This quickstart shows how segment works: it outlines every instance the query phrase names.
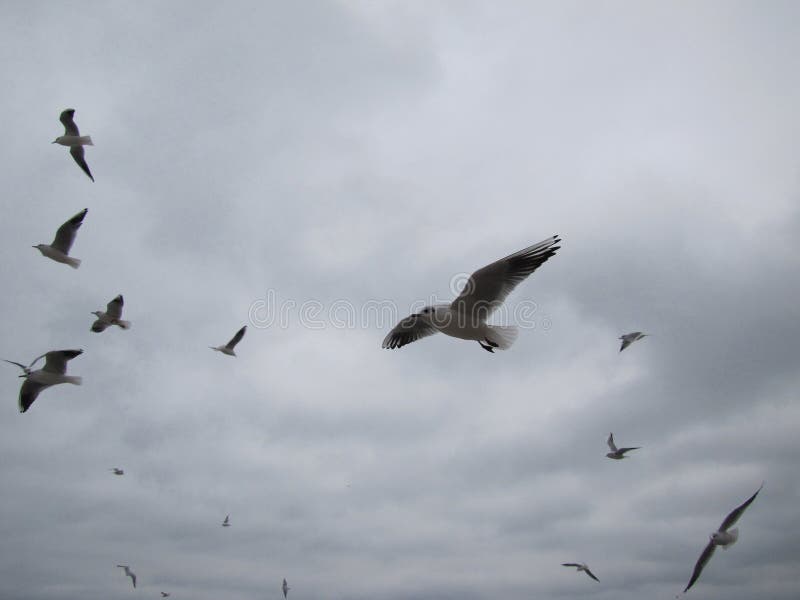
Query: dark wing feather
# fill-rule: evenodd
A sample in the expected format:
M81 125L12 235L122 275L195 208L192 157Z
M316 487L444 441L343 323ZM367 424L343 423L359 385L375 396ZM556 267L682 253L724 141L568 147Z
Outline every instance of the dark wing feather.
M683 592L686 593L698 579L704 568L714 553L716 547L711 540L705 548L696 563L691 577L689 582Z
M587 568L584 569L584 570L588 576L589 576L596 581L600 582L599 581L599 579Z
M65 126L65 135L70 136L80 136L79 130L77 126L74 122L74 117L75 109L70 109L65 110L61 113L59 118L61 123Z
M51 246L67 255L73 244L76 234L82 223L89 209L84 210L75 215L59 227Z
M383 341L382 348L387 349L392 349L399 348L423 338L434 334L438 331L429 323L421 318L417 315L410 315L399 322L389 333Z
M582 565L575 563L562 563L562 566L569 567L579 567Z
M106 312L108 316L114 319L118 319L121 318L124 302L122 294L118 296L108 303Z
M723 532L735 524L747 508L755 499L763 487L763 482L758 490L747 500L742 504L736 508L728 515L720 526L719 531Z
M84 157L85 153L82 145L75 145L70 147L70 153L75 161L82 170L87 174L90 179L94 182L94 178Z
M40 391L46 387L41 384L33 382L29 379L26 379L21 386L19 397L19 409L21 413L26 412L39 395Z
M247 328L247 326L243 326L233 337L226 345L227 349L233 350L235 346L239 343L244 336Z
M626 452L642 448L640 447L627 447L625 448L621 448L620 447L619 452L624 454Z
M560 247L556 245L560 240L557 235L535 244L488 265L474 272L470 277L460 295L452 303L450 307L464 314L471 315L479 321L485 320L506 298L514 288L551 257Z

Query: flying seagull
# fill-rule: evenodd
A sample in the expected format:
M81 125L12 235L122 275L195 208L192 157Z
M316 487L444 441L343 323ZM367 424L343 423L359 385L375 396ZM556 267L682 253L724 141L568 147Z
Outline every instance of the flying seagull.
M618 339L622 340L620 351L621 352L629 346L634 342L639 340L649 335L641 332L633 332L620 336Z
M164 592L162 592L164 591L160 592L162 598L165 598L170 596L170 593Z
M65 129L64 135L58 137L51 143L57 143L61 145L70 147L70 153L77 164L88 176L94 183L94 179L88 166L84 158L84 145L94 145L90 136L81 136L78 128L74 121L74 117L75 109L70 108L63 111L59 118Z
M599 582L599 580L590 570L588 566L584 563L562 563L562 566L569 567L576 567L578 572L584 571L589 577Z
M633 447L617 448L614 442L613 433L610 433L607 442L607 443L611 451L605 455L611 459L620 460L626 458L625 453L633 450L640 449L640 447Z
M40 244L33 246L39 250L43 255L59 263L67 264L76 270L80 266L81 260L68 256L70 250L75 240L76 235L89 209L85 209L74 216L60 226L53 241L50 245L44 244Z
M289 587L285 578L284 577L282 585L282 589L285 599L287 596L288 592L291 588Z
M221 352L224 354L235 357L236 355L234 351L235 346L240 342L246 332L247 326L243 326L233 337L226 345L222 346L214 347L209 347L213 350Z
M124 569L125 575L131 578L132 582L134 588L136 588L136 575L130 570L129 566L125 565L116 565L116 566Z
M115 467L110 469L109 470L113 471L114 475L120 476L124 475L124 470L120 468Z
M222 524L223 527L229 527L230 525L229 519L229 515L227 515L224 520Z
M438 332L461 339L477 341L483 349L493 353L495 348L506 350L512 346L519 332L515 326L488 325L486 321L490 314L500 306L513 289L560 249L556 244L562 241L556 236L551 237L517 252L475 271L470 277L460 295L450 304L439 304L423 308L421 312L413 314L400 321L383 340L382 347L389 349L398 348Z
M130 322L121 319L122 312L124 301L121 293L107 304L106 312L98 311L94 311L90 313L97 316L96 321L91 325L91 331L96 332L102 332L109 326L116 325L123 329L130 329Z
M27 372L19 377L25 378L20 390L19 399L20 412L26 412L42 390L54 385L64 383L70 383L76 385L81 385L82 377L66 375L67 362L83 353L82 349L76 350L60 350L48 352L36 358L27 369L15 362ZM44 356L45 364L43 368L33 371L29 369Z
M708 562L714 554L716 546L721 546L726 549L737 541L738 537L738 528L729 529L735 524L747 508L755 499L763 487L763 482L758 490L747 500L731 512L727 516L720 526L718 530L711 534L709 541L696 563L690 579L683 593L687 592L697 580Z

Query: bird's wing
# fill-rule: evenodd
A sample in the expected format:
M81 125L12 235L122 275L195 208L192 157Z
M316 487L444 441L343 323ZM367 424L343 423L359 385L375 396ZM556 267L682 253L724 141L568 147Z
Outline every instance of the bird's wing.
M627 447L625 448L621 448L620 447L619 452L624 454L625 453L633 450L640 449L640 447Z
M482 322L503 302L513 289L553 255L561 247L556 245L560 240L556 235L488 265L474 272L470 277L461 293L451 304L452 309L471 316L478 322Z
M118 295L107 304L107 308L106 312L109 317L115 319L121 318L124 301L122 295Z
M21 386L19 397L19 409L21 413L26 412L38 396L42 389L43 389L49 386L26 379Z
M27 373L29 369L28 367L19 363L5 359L2 359L6 362L15 365L19 367L25 372Z
M699 577L708 562L714 553L716 547L713 541L709 541L696 563L691 577L689 582L684 590L684 594L689 590Z
M65 350L53 351L46 353L46 361L43 370L52 373L60 374L62 375L66 373L67 365L67 361L68 361L82 354L83 350L79 349L77 350Z
M85 153L82 145L76 145L70 147L70 153L75 161L82 170L88 175L90 179L94 182L94 178L84 157Z
M588 567L584 567L584 570L588 576L589 576L596 581L600 582L599 581L599 579L590 571Z
M74 216L60 226L52 243L51 246L65 254L68 254L70 249L73 244L77 231L81 225L83 220L89 209L85 209Z
M102 332L107 328L108 324L102 320L101 319L97 319L92 325L91 327L91 331L99 333L100 332Z
M562 563L562 566L569 567L580 567L581 565L577 563Z
M613 438L613 433L610 433L608 438L607 443L612 452L616 452L619 450L618 449L615 444Z
M747 508L755 499L763 487L763 482L758 490L747 500L742 504L736 508L728 515L720 526L718 530L723 532L735 524Z
M61 122L65 128L65 135L72 136L79 136L79 130L77 126L74 122L74 117L75 109L69 109L63 110L59 118Z
M247 326L243 326L231 339L226 345L227 349L233 350L235 346L239 343L244 336L247 328Z
M130 572L129 574L132 580L133 586L135 589L136 587L136 576L134 573Z
M418 315L412 314L399 322L387 335L382 343L382 348L387 349L392 349L399 348L423 338L432 335L438 331L427 321L423 319Z
M619 338L619 339L623 340L622 341L620 349L620 353L622 351L630 345L633 341L630 337L629 335L624 335Z

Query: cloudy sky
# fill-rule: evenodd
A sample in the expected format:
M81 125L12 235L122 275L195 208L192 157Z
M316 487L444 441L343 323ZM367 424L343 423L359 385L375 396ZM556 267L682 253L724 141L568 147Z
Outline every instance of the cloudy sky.
M705 599L795 598L800 561L799 458L800 136L800 6L793 2L350 2L5 2L0 5L4 125L0 281L0 357L25 362L50 349L84 348L69 367L85 384L47 389L25 415L17 411L18 369L4 363L0 375L0 596L5 600L88 600L136 598L277 599L284 576L295 600L667 599L682 591L710 532L765 480L763 491L741 520L739 544L715 555L689 596ZM499 319L524 325L513 349L491 355L472 342L436 336L392 352L379 347L394 322L422 303L452 299L465 273L554 234L564 237L560 252L515 290ZM31 245L50 242L57 226L87 206L89 211L71 253L84 261L77 271L42 257ZM94 144L85 154L97 181L93 185L62 147L49 143L63 131L57 116L67 107ZM92 334L90 314L121 292L132 330ZM624 445L643 446L626 462L605 459L609 431ZM244 324L250 325L234 359L211 351ZM637 329L653 334L620 354L617 336ZM587 561L601 584L559 564ZM129 564L140 579L135 591L117 564Z

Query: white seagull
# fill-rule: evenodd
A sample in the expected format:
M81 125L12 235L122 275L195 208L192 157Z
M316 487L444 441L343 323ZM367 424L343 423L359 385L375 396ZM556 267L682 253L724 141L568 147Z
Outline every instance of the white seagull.
M109 326L116 325L123 329L129 329L131 324L127 321L121 319L122 311L124 303L123 296L120 294L109 302L107 306L106 312L98 311L94 311L90 314L97 316L97 320L92 324L91 331L96 332L102 332Z
M289 587L285 578L284 577L282 585L282 589L285 599L287 596L288 592L291 588Z
M619 448L615 445L613 437L613 433L610 433L607 442L607 443L611 451L605 455L611 459L620 460L626 458L625 453L633 450L640 449L640 447L631 447Z
M229 527L230 525L229 519L229 515L227 515L224 520L222 524L223 527Z
M77 270L82 261L68 256L70 250L75 240L76 235L89 209L85 209L74 216L60 226L53 241L50 245L44 244L39 244L32 247L39 249L41 254L57 262L66 264Z
M576 567L578 572L584 571L589 577L599 582L599 580L590 570L586 563L562 563L562 566L569 567Z
M86 162L84 156L84 145L94 145L90 136L81 136L78 128L74 121L74 117L75 109L70 108L63 111L59 118L65 129L64 135L58 137L51 143L57 143L64 146L70 147L70 153L77 164L88 176L94 183L94 179Z
M29 367L10 361L5 361L21 367L25 373L19 376L25 378L20 390L19 399L19 411L25 413L38 396L41 391L56 384L67 383L81 386L82 378L78 376L70 376L66 375L67 362L81 354L84 350L61 350L48 352L36 358ZM45 364L43 368L34 371L30 370L40 358L45 358Z
M110 469L109 470L113 471L114 475L120 476L124 475L124 470L120 468L115 467Z
M622 340L620 351L621 352L629 346L634 342L644 338L649 335L641 332L633 332L620 336L618 339Z
M132 582L134 588L136 588L136 575L130 570L129 566L125 565L119 565L119 564L115 566L125 569L124 570L124 574L129 577L131 578Z
M223 346L213 347L208 347L213 350L221 352L224 354L235 357L236 355L234 351L235 346L240 342L246 332L247 326L243 326L233 337L228 343Z
M510 348L519 333L515 326L488 325L485 321L503 302L513 289L560 249L556 244L561 241L556 235L552 237L517 252L475 271L470 277L460 295L451 304L439 304L423 308L421 312L408 316L392 329L383 341L382 347L389 349L398 348L438 332L461 339L477 341L483 349L493 353L495 348L504 350Z
M747 508L755 499L763 487L763 482L758 490L747 500L742 504L736 508L727 516L718 529L718 530L711 534L709 541L696 563L689 582L683 592L684 594L689 590L699 577L707 563L713 555L717 545L721 546L726 549L737 541L738 537L738 528L730 529L738 520Z

